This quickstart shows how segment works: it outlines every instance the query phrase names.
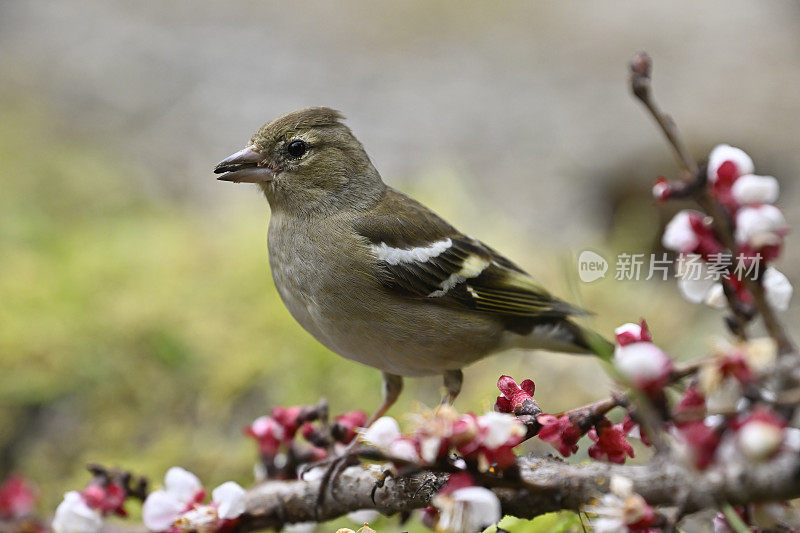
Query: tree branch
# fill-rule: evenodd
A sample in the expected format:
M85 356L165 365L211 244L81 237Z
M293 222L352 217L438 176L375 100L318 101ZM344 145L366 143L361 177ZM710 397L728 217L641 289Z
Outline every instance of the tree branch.
M520 458L520 480L517 486L510 487L507 479L500 480L503 487L493 488L500 498L504 513L521 518L533 518L545 513L566 509L577 510L609 490L612 477L619 476L632 480L635 491L653 505L680 508L682 512L689 513L705 508L716 508L723 502L736 504L790 499L800 497L800 456L792 452L785 452L756 468L743 462L730 462L700 473L675 457L654 458L649 464L629 466L596 462L576 466L553 458ZM373 509L388 515L429 506L433 495L445 482L449 474L429 471L398 478L390 478L371 495L381 476L373 466L357 465L345 469L316 517L314 511L320 480L269 481L255 487L249 493L247 514L240 521L239 532L268 528L277 529L288 523L331 519L359 509Z

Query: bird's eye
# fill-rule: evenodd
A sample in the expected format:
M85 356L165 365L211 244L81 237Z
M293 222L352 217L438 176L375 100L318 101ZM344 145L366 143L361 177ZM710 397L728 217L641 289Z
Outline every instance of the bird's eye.
M288 144L287 148L287 152L293 157L300 157L307 152L307 146L305 142L301 140L293 140Z

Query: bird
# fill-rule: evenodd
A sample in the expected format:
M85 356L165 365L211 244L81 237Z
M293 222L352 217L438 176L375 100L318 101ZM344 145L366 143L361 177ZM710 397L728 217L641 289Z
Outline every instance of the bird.
M614 347L599 334L574 322L573 318L587 313L552 295L519 266L476 238L464 234L419 202L386 184L340 112L326 107L310 107L285 114L260 127L243 149L219 162L213 170L221 181L257 184L269 203L268 250L270 268L275 286L288 311L302 327L328 349L348 359L381 370L383 377L383 402L368 421L367 426L385 414L401 393L404 377L441 375L446 392L443 402L452 403L461 391L464 367L487 356L513 347L575 353L593 353L606 357Z

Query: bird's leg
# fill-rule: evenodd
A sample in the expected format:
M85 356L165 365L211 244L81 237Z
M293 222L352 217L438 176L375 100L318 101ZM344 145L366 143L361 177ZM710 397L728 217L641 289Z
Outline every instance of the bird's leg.
M461 391L463 380L463 373L459 368L454 370L446 370L443 375L443 381L446 392L442 400L442 404L447 404L452 405L454 401Z
M352 459L355 457L352 452L358 444L358 439L356 436L347 446L339 456L334 458L329 464L321 480L316 505L316 513L318 514L322 507L328 486L333 484L336 478L343 469L350 464ZM370 417L365 425L365 429L369 427L378 419L384 415L397 400L403 388L403 380L401 376L384 372L383 375L383 401L381 405L374 414Z
M375 421L386 413L397 400L403 388L403 380L401 376L383 372L383 402L376 412L368 420L365 427L370 427Z

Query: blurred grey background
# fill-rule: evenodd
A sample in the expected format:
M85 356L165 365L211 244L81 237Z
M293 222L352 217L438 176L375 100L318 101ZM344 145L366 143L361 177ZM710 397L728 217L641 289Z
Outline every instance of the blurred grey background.
M656 250L660 228L677 206L655 207L649 190L657 174L675 177L678 169L657 128L627 90L627 62L635 51L647 50L654 59L655 96L674 117L698 160L720 141L742 147L753 156L758 174L775 174L783 187L779 204L794 225L800 216L796 178L800 164L800 4L790 1L435 2L431 1L259 2L255 0L135 2L119 0L5 0L0 3L0 381L0 478L17 469L39 482L50 510L65 490L79 488L87 479L81 467L87 460L122 465L157 479L170 464L195 470L210 486L230 478L249 483L254 446L240 437L240 427L276 404L311 403L327 395L334 413L378 405L379 373L333 357L296 326L277 298L266 267L266 201L250 187L217 182L211 171L218 160L243 147L255 129L283 112L320 104L341 110L387 182L429 203L462 229L496 246L563 296L597 312L596 328L608 334L619 324L646 316L657 340L678 359L702 354L712 333L724 334L720 313L682 302L672 282L603 282L579 284L573 258L586 247L607 255ZM596 362L588 358L516 353L481 362L470 369L458 408L480 410L492 404L499 372L536 380L539 403L550 413L606 394ZM412 380L394 414L406 413L417 400L435 405L439 380ZM792 233L778 267L794 280L800 279L800 250Z
M645 48L654 58L656 90L663 106L672 112L699 158L717 140L741 145L754 155L759 170L782 170L785 184L800 158L793 141L799 134L797 88L800 81L800 4L788 1L636 2L340 2L174 1L166 2L6 0L0 8L0 70L5 85L42 95L51 111L62 115L70 135L89 135L140 164L151 194L168 194L189 202L230 203L251 201L243 188L220 187L208 173L214 162L243 145L257 126L284 112L309 105L326 105L342 110L388 182L396 184L425 179L425 169L434 164L450 165L466 183L470 195L504 210L527 232L558 232L558 243L583 245L607 214L602 197L611 183L634 178L645 188L654 173L674 170L658 132L627 93L625 65L632 52ZM637 163L654 158L665 164L648 167Z

